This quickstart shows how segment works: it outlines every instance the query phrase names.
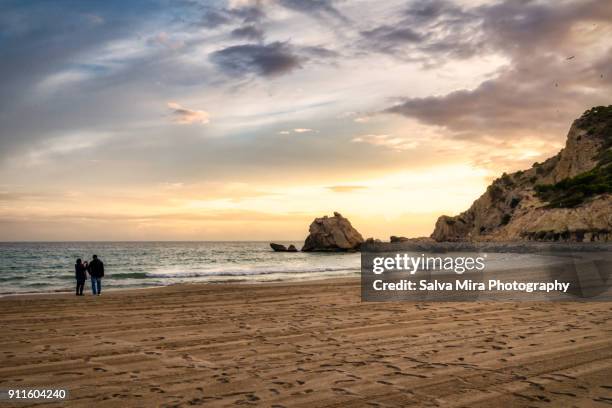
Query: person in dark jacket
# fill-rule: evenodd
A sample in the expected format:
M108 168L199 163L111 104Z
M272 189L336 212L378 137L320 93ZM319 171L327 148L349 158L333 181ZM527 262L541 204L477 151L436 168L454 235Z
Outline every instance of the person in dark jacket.
M90 275L91 279L92 291L93 295L100 296L101 292L101 281L104 274L104 266L102 261L98 259L97 255L93 255L93 259L89 264L87 269Z
M87 277L86 274L86 264L83 264L80 258L76 260L75 268L76 286L76 296L83 296L84 285Z

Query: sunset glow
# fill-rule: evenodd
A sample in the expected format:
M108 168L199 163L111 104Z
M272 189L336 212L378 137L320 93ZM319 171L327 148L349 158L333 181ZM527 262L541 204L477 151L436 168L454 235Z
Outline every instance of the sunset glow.
M317 2L317 7L302 7L300 1L271 1L187 2L164 7L159 2L97 3L84 2L61 8L55 3L4 2L0 8L1 43L0 116L0 240L302 240L313 218L337 211L348 217L363 235L386 239L389 235L428 236L438 215L462 212L501 172L521 169L556 153L562 146L571 121L591 106L610 103L612 92L612 3L605 1L408 2ZM58 26L53 16L61 13L65 25Z

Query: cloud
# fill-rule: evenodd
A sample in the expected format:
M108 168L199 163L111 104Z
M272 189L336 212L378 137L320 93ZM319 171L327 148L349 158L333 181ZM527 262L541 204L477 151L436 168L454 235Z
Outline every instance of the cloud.
M110 133L106 133L83 130L59 136L46 138L30 146L21 158L21 163L27 167L32 166L38 166L51 163L68 158L73 158L79 156L86 160L94 160L92 153L100 146L112 140L117 135Z
M175 123L182 124L209 124L209 113L205 111L201 110L195 110L184 107L179 104L175 102L168 102L167 106L171 111L172 116Z
M354 121L352 122L361 123L365 123L369 122L372 118L372 114L352 111L347 111L349 112L344 112L336 117L339 119L351 119Z
M48 193L20 192L0 191L0 203L4 202L9 203L20 201L41 202L45 202L52 199L55 200L59 199L60 194L53 195Z
M330 190L330 191L340 193L348 193L363 190L368 188L366 186L354 185L337 185L335 186L330 186L326 188Z
M510 62L494 76L473 89L458 90L444 95L415 98L409 97L383 111L417 119L426 124L442 126L452 131L456 137L481 141L490 137L494 143L507 143L513 139L535 136L546 137L563 136L570 122L593 105L609 104L609 96L612 92L612 48L605 38L612 30L612 3L599 1L547 3L535 2L516 2L508 0L489 6L481 6L469 11L470 17L478 19L479 34L475 35L474 44L479 42L478 38L488 38L482 53L501 52ZM440 9L422 13L420 18L429 20L439 18ZM446 20L443 24L450 27L458 23ZM576 58L568 59L572 54Z
M240 75L255 74L267 77L271 77L286 74L301 67L299 58L287 43L277 42L267 44L247 44L232 46L212 53L211 60L225 73L231 75Z
M294 133L304 133L317 132L318 134L318 131L310 128L295 128L291 130L283 130L278 132L278 133L283 135L287 135L293 132Z
M234 29L231 33L232 36L238 38L245 38L251 40L263 40L264 36L264 30L254 25L245 25Z
M105 24L103 23L105 22L104 18L98 15L88 13L83 16L93 25Z
M262 21L266 18L266 14L262 2L258 1L251 4L247 5L230 9L229 12L232 15L240 19L245 23L254 23Z
M361 39L360 46L375 52L386 53L402 59L419 62L426 66L431 66L455 58L469 58L482 50L482 45L486 40L479 28L479 21L472 11L464 9L448 1L442 0L411 1L405 10L396 17L394 22L389 22L360 32Z
M394 137L386 134L368 134L356 137L355 137L350 141L357 143L364 143L387 148L396 151L400 151L412 149L416 148L419 144L417 142L398 137Z
M259 4L255 4L251 5L243 5L239 7L227 8L207 8L197 25L209 29L213 29L240 21L247 24L261 22L266 16L263 7Z
M160 184L160 186L162 189L171 190L180 189L184 187L185 185L184 183L180 182L164 182Z
M177 39L173 39L172 36L165 32L161 32L149 39L149 43L162 47L172 50L177 50L185 46L185 42L181 40Z
M213 29L218 27L229 23L233 20L233 16L225 10L219 10L211 9L204 13L199 24L205 28Z
M338 57L339 53L333 50L320 46L303 46L299 48L299 52L310 58L323 59L329 59Z
M331 0L310 0L306 1L302 0L279 0L279 3L286 8L302 13L311 15L318 18L332 18L346 23L349 21L343 14L338 11Z
M423 41L423 36L408 27L397 27L385 25L373 29L361 32L361 36L368 40L370 46L380 51L387 52L395 52L399 47L403 47L410 43L419 43Z

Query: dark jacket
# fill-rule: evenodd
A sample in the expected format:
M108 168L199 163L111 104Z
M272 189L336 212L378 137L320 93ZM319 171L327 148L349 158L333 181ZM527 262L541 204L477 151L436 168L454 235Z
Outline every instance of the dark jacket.
M75 276L77 281L85 281L86 279L86 269L83 263L80 264L75 264Z
M88 268L89 274L93 277L100 278L104 276L104 267L103 262L98 259L94 259L90 262L89 263Z

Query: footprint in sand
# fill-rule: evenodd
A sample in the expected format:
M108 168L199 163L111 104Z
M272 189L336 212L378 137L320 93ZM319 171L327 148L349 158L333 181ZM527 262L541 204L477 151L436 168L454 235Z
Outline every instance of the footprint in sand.
M538 388L539 390L544 391L546 390L544 386L538 383L533 381L528 381L524 381L530 385L530 386Z
M612 404L612 398L604 397L596 397L598 398L594 398L593 401L598 402L603 402L608 404Z
M287 382L281 381L272 381L273 384L281 386L284 388L292 388L293 386L293 384Z
M332 387L331 390L335 392L340 393L344 395L355 395L354 393L346 389L342 388Z
M549 391L553 394L559 395L563 395L573 397L577 397L577 395L573 393L569 392L553 391Z
M352 383L356 381L353 379L346 379L344 380L338 380L334 381L334 384L347 383Z

